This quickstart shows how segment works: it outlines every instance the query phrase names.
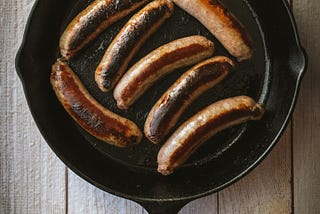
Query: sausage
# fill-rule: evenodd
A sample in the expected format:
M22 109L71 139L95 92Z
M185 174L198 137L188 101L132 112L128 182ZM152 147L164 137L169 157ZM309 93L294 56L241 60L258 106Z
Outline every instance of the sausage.
M157 81L174 70L186 66L191 65L212 56L214 51L214 43L202 36L190 36L173 41L158 48L147 55L134 65L122 78L117 85L114 91L114 97L117 102L117 106L121 109L126 109L130 106L148 89Z
M53 88L59 100L65 109L78 125L95 137L107 143L120 147L125 147L133 145L140 142L142 139L142 134L138 127L133 122L118 115L106 109L91 96L82 84L76 75L66 63L60 60L59 60L53 65L50 80Z
M151 0L126 0L122 1L116 0L95 0L85 9L76 16L67 27L63 33L60 39L60 50L61 54L65 59L70 60L81 49L96 37L107 28L114 23L150 1Z
M245 96L240 96L222 100L210 105L199 112L182 124L171 136L162 147L159 152L157 157L158 165L158 172L164 175L169 175L177 168L183 164L199 146L218 132L223 130L231 126L250 120L258 120L262 118L264 111L262 106L254 101L252 98Z
M238 61L246 60L251 58L253 53L252 43L252 39L239 20L229 11L224 6L219 0L173 0L173 2L194 17L202 23L220 42L226 49L230 54L237 58Z
M195 66L183 74L162 96L153 107L149 113L144 128L144 133L149 140L155 144L161 142L172 130L182 114L193 101L203 93L217 84L225 78L233 67L233 63L228 57L219 56L207 60Z
M131 59L151 34L155 32L163 23L166 19L170 17L173 12L174 6L170 0L157 0L151 2L131 18L124 26L114 39L106 51L102 59L95 72L95 80L99 87L104 93L114 88L126 70Z

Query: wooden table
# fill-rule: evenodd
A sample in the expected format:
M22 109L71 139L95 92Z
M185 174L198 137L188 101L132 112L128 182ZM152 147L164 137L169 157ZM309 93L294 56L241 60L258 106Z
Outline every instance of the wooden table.
M80 178L67 168L53 153L42 138L29 112L21 84L16 74L14 64L14 58L21 41L27 18L33 4L35 0L0 0L0 99L0 128L0 213L127 213L146 213L142 207L135 203L106 193L96 188ZM253 171L243 179L226 189L210 196L195 201L185 206L180 213L290 213L312 214L320 212L320 166L319 162L320 144L320 50L320 5L318 0L290 0L296 19L302 42L309 56L309 69L303 81L299 98L293 118L281 140L266 159Z

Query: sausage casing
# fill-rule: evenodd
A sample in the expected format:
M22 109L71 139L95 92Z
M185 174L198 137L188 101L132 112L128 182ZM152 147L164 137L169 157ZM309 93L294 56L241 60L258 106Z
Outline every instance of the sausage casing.
M77 52L94 39L102 32L112 24L119 20L151 0L126 0L122 1L116 0L95 0L85 9L81 12L72 20L63 33L60 39L60 50L61 54L65 59L70 60Z
M144 128L144 133L151 142L158 143L162 141L172 130L182 114L191 103L203 93L217 84L225 78L234 65L230 58L219 56L207 60L195 66L183 74L162 96L153 107L149 113Z
M142 134L138 127L133 122L118 115L106 109L93 98L84 87L76 75L66 63L59 60L53 65L50 79L54 90L59 100L65 109L69 114L82 128L95 137L110 144L121 147L126 147L138 143L142 140Z
M230 54L237 58L238 61L246 60L252 57L253 51L252 44L252 40L250 36L241 23L231 12L226 9L222 3L218 0L173 0L173 2L198 20L217 38Z
M131 105L146 91L157 81L163 77L176 69L196 63L213 55L214 49L214 43L202 36L197 35L183 38L172 41L156 49L140 60L125 73L115 88L114 93L114 97L117 102L117 106L121 109L126 109Z
M205 108L189 119L178 128L165 143L160 150L157 157L158 165L158 170L161 174L166 175L170 174L178 167L182 165L201 144L218 132L231 126L250 120L259 120L263 115L264 111L261 105L256 103L252 98L245 96L237 96L239 97L230 98L219 101Z
M170 0L155 0L148 4L131 18L124 26L113 40L107 49L102 59L95 72L95 80L99 88L104 92L111 90L118 82L126 70L130 61L134 55L148 38L153 33L161 26L166 19L170 17L173 12L174 6Z

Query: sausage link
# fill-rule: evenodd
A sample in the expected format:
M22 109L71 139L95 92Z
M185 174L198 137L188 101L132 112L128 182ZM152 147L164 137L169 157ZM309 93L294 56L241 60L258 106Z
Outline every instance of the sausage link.
M219 101L205 108L189 119L176 130L162 147L159 152L157 157L158 165L158 170L161 174L166 175L171 174L175 169L183 164L199 146L218 132L223 130L231 126L250 120L259 120L263 115L264 111L261 105L256 103L252 98L245 96L237 96L239 97L230 98Z
M71 22L67 27L63 33L60 39L60 50L61 54L65 59L70 60L81 49L91 41L95 39L98 35L111 25L120 19L126 16L132 12L145 4L151 0L126 0L122 1L116 0L95 0L84 10L77 15Z
M214 43L202 36L191 36L189 37L181 38L166 44L156 49L140 60L131 68L124 75L115 88L114 93L114 97L117 102L117 106L121 109L126 109L134 103L145 92L154 84L163 77L176 69L196 63L213 55L214 49Z
M230 54L237 58L238 61L246 60L251 58L253 53L252 40L250 36L241 23L231 12L226 9L222 3L218 0L173 0L173 2L198 20L217 38Z
M59 60L53 65L50 79L54 90L59 100L65 109L78 125L95 137L107 143L120 147L126 147L138 143L142 140L142 134L138 127L133 122L118 115L106 109L91 96L82 84L76 75L66 63L60 60Z
M193 101L206 91L216 85L226 77L233 66L233 63L228 57L219 56L207 60L195 66L183 74L162 96L153 107L148 116L144 128L144 133L151 142L158 143L162 141L172 130L182 114Z
M130 61L135 54L152 33L153 33L163 24L166 19L170 17L173 12L174 6L170 0L157 0L151 2L131 18L120 31L107 49L102 59L95 72L95 80L99 87L104 93L114 88L126 70Z

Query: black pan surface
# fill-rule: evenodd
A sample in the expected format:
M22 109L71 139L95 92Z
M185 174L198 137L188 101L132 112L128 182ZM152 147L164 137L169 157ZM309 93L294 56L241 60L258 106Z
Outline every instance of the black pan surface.
M159 212L164 210L175 211L190 200L218 191L240 178L261 161L277 141L285 128L294 106L300 82L306 67L306 57L299 42L294 22L286 1L272 0L238 0L223 0L224 4L240 19L252 36L255 43L255 53L251 60L238 64L236 69L220 84L197 99L183 115L177 126L202 108L220 99L240 95L247 95L254 98L265 106L267 112L261 121L253 121L227 129L206 142L188 161L183 167L170 176L164 177L156 173L156 157L161 145L155 146L145 138L140 145L128 149L116 148L98 140L88 134L72 121L55 96L49 81L51 66L59 56L58 44L59 38L66 26L78 12L87 6L90 1L39 0L35 5L29 20L22 46L17 56L16 67L23 84L30 109L41 132L49 145L65 164L83 178L107 192L139 202L150 211ZM92 95L107 108L134 121L143 131L143 125L149 111L160 96L188 67L175 71L153 87L127 111L118 110L111 93L101 93L94 81L94 71L111 40L128 19L127 17L109 28L70 62L70 66L76 73ZM198 34L208 37L216 44L216 55L223 55L231 57L213 36L195 19L176 6L174 15L148 40L132 61L131 65L151 51L161 45L178 38Z

